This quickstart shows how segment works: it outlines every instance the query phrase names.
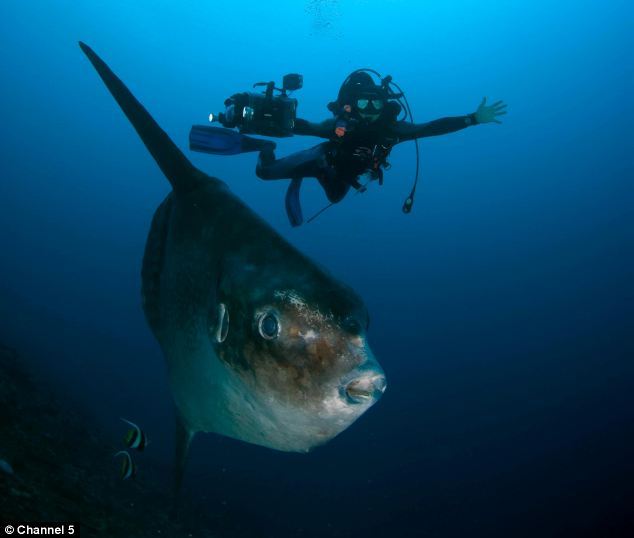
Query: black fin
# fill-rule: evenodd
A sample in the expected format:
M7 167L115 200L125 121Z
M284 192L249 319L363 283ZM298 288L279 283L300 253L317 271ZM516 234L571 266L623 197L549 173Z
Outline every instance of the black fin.
M257 138L250 137L239 132L231 129L202 125L193 125L190 131L189 140L189 148L194 151L219 155L231 155L264 150L273 151L276 147L275 142Z
M289 184L285 198L285 205L290 224L294 227L300 226L303 222L303 217L300 200L300 190L302 182L302 178L293 178Z
M172 511L172 517L176 519L178 511L180 497L180 493L190 445L193 438L194 434L183 422L179 412L176 410L175 447L174 476L173 492L174 494L174 503Z
M82 42L78 43L115 99L139 135L145 145L171 184L173 189L178 192L185 192L194 188L197 184L196 178L197 170L160 127L143 106L133 95L120 79L116 76L103 60L88 46Z

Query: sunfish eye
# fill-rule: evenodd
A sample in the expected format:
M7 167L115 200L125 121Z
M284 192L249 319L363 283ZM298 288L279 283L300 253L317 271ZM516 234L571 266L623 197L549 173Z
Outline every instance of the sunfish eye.
M264 314L259 318L258 325L258 329L260 334L264 339L269 340L275 339L279 335L280 329L279 322L275 314L270 312Z

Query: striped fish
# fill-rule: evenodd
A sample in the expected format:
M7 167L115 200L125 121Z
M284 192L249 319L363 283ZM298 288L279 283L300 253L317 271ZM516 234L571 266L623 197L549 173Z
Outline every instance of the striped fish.
M144 431L137 425L123 418L120 419L131 427L124 438L124 442L127 447L135 449L139 451L143 451L148 444L148 440L146 435Z
M120 471L120 479L124 480L135 477L137 473L137 468L128 452L126 451L118 451L114 456L115 458L121 455L124 456L121 466Z

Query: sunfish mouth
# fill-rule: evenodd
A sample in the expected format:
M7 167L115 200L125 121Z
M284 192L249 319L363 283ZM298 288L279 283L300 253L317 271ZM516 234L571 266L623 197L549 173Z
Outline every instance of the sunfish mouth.
M380 398L386 388L386 380L383 374L374 373L357 378L351 381L343 388L347 399L351 403L356 404L374 402Z

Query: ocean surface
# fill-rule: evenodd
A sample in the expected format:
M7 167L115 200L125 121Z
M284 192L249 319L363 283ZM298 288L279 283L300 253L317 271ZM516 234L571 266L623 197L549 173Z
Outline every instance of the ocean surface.
M124 416L142 425L152 442L143 456L161 471L152 479L169 487L173 442L173 410L163 356L144 319L140 297L141 258L152 215L170 186L76 44L84 40L108 63L197 167L218 178L295 246L359 292L371 312L370 343L388 378L387 392L373 408L333 441L309 454L281 453L213 435L198 435L193 445L184 489L207 511L244 524L253 538L320 537L557 537L634 536L634 195L634 115L633 6L627 1L533 2L375 0L231 2L145 0L100 2L3 0L0 11L0 341L20 351L56 389L94 416L94 428L118 442ZM302 73L305 87L295 92L300 118L324 120L345 76L362 66L390 75L404 89L417 122L474 112L483 96L509 103L502 125L488 124L421 141L420 181L412 214L400 211L416 173L413 142L395 147L384 182L331 207L310 224L291 229L284 211L285 181L262 182L255 175L256 153L227 157L191 153L186 146L189 128L221 109L225 97L288 73ZM328 203L316 181L305 180L301 197L306 217ZM297 136L278 141L278 157L317 143L317 139Z

